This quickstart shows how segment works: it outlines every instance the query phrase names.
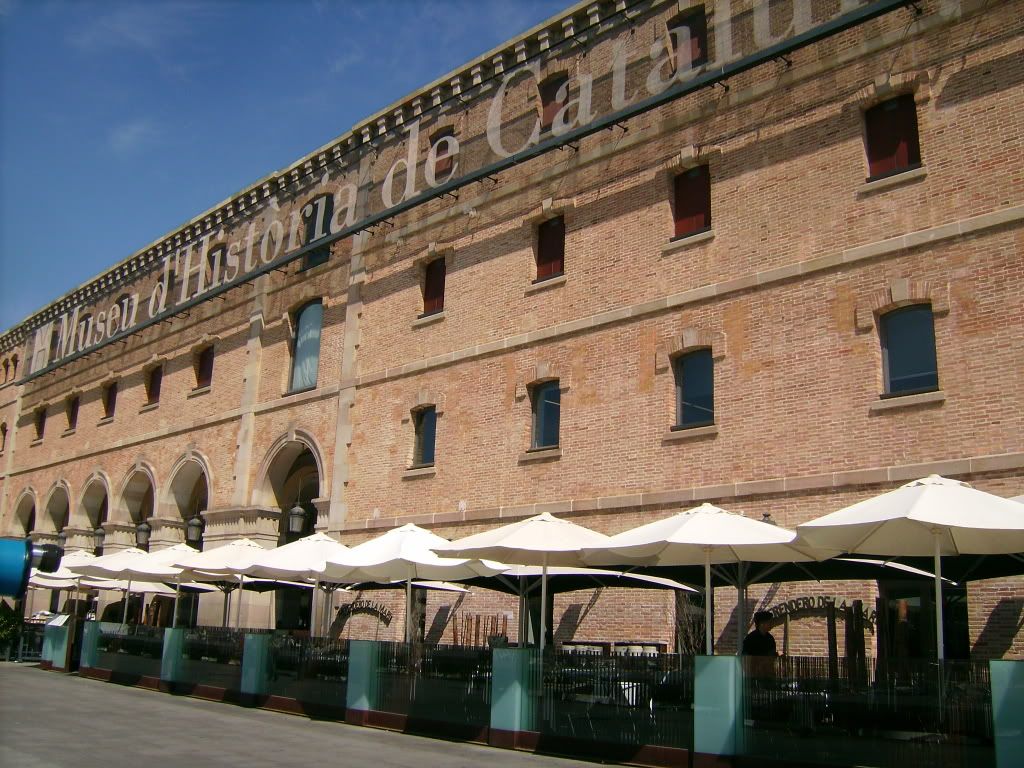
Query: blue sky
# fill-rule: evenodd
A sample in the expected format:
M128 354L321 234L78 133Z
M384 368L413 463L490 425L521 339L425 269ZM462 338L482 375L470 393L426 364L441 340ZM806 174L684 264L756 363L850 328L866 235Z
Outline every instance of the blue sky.
M364 117L569 6L571 0L155 0L132 2L96 0L0 0L0 331L265 174L282 167L336 137Z

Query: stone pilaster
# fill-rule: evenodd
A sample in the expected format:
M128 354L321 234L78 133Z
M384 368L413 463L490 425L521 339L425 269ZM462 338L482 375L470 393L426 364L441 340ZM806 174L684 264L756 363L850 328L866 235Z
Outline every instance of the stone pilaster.
M255 406L259 389L262 353L262 334L264 326L264 309L268 279L264 276L255 280L252 307L250 312L242 395L240 406L241 413L236 441L237 446L233 471L233 488L231 504L241 506L247 504L250 499L250 480L255 422Z

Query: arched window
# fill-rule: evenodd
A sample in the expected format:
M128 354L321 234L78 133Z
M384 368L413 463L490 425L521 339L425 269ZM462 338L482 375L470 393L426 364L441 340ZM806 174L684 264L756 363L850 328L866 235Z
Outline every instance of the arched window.
M307 203L302 209L302 217L305 223L305 243L308 244L316 241L330 234L330 224L334 211L334 201L332 195L323 195ZM307 252L304 257L303 269L308 269L327 262L330 256L330 245L325 245Z
M890 311L880 316L879 325L886 397L938 390L937 362L932 307L928 304L915 304Z
M9 361L5 359L3 362L3 383L7 383L9 372Z
M318 373L321 331L323 316L323 304L318 300L307 304L295 316L295 336L293 340L293 355L290 382L290 391L295 392L316 388Z
M4 452L6 445L7 433L8 429L6 423L0 423L0 453Z
M706 348L680 355L673 360L673 368L675 379L676 403L676 423L672 429L683 429L714 424L714 392L713 361L711 349Z
M531 450L554 448L559 446L560 418L560 389L558 379L540 383L532 387L531 396L533 423L531 446Z
M45 434L46 416L46 407L42 406L35 411L34 416L35 440L42 440Z

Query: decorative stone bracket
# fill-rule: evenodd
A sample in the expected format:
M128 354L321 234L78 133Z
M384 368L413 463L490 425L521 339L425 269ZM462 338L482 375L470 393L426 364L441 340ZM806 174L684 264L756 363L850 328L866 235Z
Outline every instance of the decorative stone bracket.
M705 164L717 162L721 159L722 149L720 145L707 145L703 146L691 144L683 147L673 156L656 167L655 175L664 175L669 179L686 170Z
M419 390L414 397L406 401L404 410L405 414L401 420L403 424L409 423L412 417L412 413L426 406L434 406L436 416L442 416L444 412L445 400L445 395L436 391L424 388Z
M717 361L723 359L726 355L726 338L724 332L714 331L693 327L687 327L679 334L659 344L656 349L655 370L657 374L667 371L671 366L671 358L690 350L705 348L710 348L712 352L712 358Z
M855 324L858 332L868 332L874 329L875 317L890 310L916 303L930 303L934 316L946 316L950 309L950 283L936 283L926 280L914 280L907 278L900 278L891 281L887 287L873 292L858 300L855 310Z
M882 73L876 77L875 81L859 90L855 96L855 100L862 110L866 110L879 103L904 93L914 93L915 104L922 105L928 102L931 97L930 78L926 70L919 70L891 75Z
M567 213L576 208L576 198L547 198L542 201L540 206L534 209L525 215L523 221L524 226L533 227L537 226L545 221Z
M528 398L530 387L543 382L557 379L559 383L559 390L564 393L570 389L570 375L568 371L564 371L548 362L542 362L535 365L531 380L517 382L515 392L515 401L521 401Z
M414 265L420 268L424 268L429 263L443 257L445 259L446 267L451 267L453 262L455 251L454 244L449 242L440 243L432 241L428 244L427 248L413 259Z

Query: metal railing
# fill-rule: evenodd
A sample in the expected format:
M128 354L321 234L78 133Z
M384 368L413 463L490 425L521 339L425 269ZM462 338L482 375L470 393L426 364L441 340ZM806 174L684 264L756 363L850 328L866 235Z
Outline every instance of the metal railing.
M215 627L198 627L185 630L182 648L181 684L201 685L235 691L241 689L241 672L245 635L256 633L260 630Z
M42 657L45 625L26 622L21 627L19 634L16 660L20 662L39 662Z
M647 745L688 749L692 744L693 722L694 660L692 656L659 653L608 655L601 653L547 651L544 656L539 684L540 702L538 729L545 735L631 746Z
M378 696L377 707L380 711L408 715L411 721L448 723L469 728L486 728L490 721L490 702L492 671L492 653L491 648L447 645L427 645L390 642L381 644L377 686Z
M301 638L276 634L271 642L268 664L268 694L293 699L301 703L322 705L341 711L345 710L349 661L348 641L323 638Z
M761 757L795 758L821 763L848 763L855 752L858 764L867 766L912 765L967 765L978 768L995 765L988 662L903 660L866 660L852 662L803 657L775 658L743 657L743 720L741 745L745 754Z

